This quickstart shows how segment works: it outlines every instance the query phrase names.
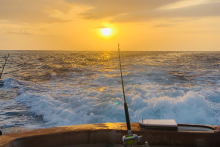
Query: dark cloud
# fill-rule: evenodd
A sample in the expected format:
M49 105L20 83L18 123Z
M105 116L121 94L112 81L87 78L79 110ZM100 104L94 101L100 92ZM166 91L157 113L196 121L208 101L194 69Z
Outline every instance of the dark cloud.
M184 19L186 18L205 17L220 16L220 2L216 0L209 0L209 3L205 3L203 4L185 7L176 9L162 10L159 9L160 7L177 2L181 1L183 0L113 0L109 1L99 0L65 0L70 3L90 5L91 6L95 8L88 10L83 13L79 14L81 16L86 19L95 19L97 20L106 18L111 17L111 22L128 22L147 21L158 18L178 18L180 17Z

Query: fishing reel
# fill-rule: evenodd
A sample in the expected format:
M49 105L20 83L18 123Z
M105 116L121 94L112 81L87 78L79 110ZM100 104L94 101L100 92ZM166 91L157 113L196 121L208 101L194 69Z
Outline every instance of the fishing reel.
M141 141L142 136L138 136L135 134L131 135L133 134L129 135L127 135L122 137L122 140L125 147L132 147L138 143L138 142L142 142Z

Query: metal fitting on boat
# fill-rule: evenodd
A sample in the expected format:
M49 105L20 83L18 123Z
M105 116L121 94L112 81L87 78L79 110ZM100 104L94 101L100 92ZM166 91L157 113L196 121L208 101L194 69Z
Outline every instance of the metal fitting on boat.
M145 147L150 147L147 141L145 143Z
M132 146L138 143L138 142L142 142L141 141L142 136L138 136L135 134L131 135L130 137L130 135L124 136L122 138L124 145L128 146Z

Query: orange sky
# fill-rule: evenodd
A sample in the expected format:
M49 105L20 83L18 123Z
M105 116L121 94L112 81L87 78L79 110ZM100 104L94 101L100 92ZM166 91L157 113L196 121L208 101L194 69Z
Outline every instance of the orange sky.
M85 51L117 51L117 43L120 43L122 51L220 51L220 0L113 0L109 1L101 0L0 0L0 50L62 50ZM112 28L112 34L106 37L102 35L100 29L107 27Z

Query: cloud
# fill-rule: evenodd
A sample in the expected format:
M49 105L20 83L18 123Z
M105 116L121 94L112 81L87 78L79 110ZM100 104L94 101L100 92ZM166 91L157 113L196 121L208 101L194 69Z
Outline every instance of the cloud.
M99 26L96 28L108 28L108 26Z
M39 31L44 31L42 32L47 31L49 30L46 28L40 28Z
M92 6L93 8L79 14L79 15L85 19L89 19L98 20L109 18L112 22L135 22L148 21L153 19L164 18L196 18L207 17L220 16L220 0L207 0L198 4L194 4L190 5L190 0L188 5L174 9L160 9L161 7L168 6L174 4L178 2L183 2L187 3L187 0L113 0L109 1L99 0L66 0L66 2L78 4L82 4Z
M68 13L68 11L71 7L71 5L64 2L60 0L0 0L0 20L6 20L10 22L23 23L45 23L62 22L66 22L69 20L64 20L59 18L53 17L52 14L55 10L60 11L64 13Z
M114 17L119 15L124 14L136 13L142 11L146 11L153 10L161 6L172 3L177 1L179 0L113 0L109 1L99 0L65 0L70 3L89 5L95 8L88 10L85 12L80 14L83 18L90 19L102 19L108 17Z
M7 41L9 39L5 38L1 38L1 35L0 37L0 41Z
M101 20L106 19L112 22L136 22L149 21L153 19L168 18L196 18L207 17L220 16L220 0L205 0L198 3L192 3L192 1L184 0L107 0L45 0L0 0L0 20L7 20L8 22L25 23L51 23L58 22L62 23L72 21L70 20L65 20L63 16L67 15L73 7L75 5L86 5L91 7L82 13L78 14L81 18L92 20ZM170 4L171 6L178 3L185 2L184 7L178 7L174 9L169 9ZM56 12L60 12L63 14L62 17L55 16ZM166 6L167 9L159 9Z
M175 25L173 24L160 24L158 25L153 26L155 27L170 27Z
M7 31L7 34L11 34L20 35L30 35L34 34L27 31L23 31L21 30L19 31Z
M169 11L164 14L166 14L171 17L207 17L220 16L220 2L216 3L206 3L194 6L185 7L183 8L171 10L169 13Z

